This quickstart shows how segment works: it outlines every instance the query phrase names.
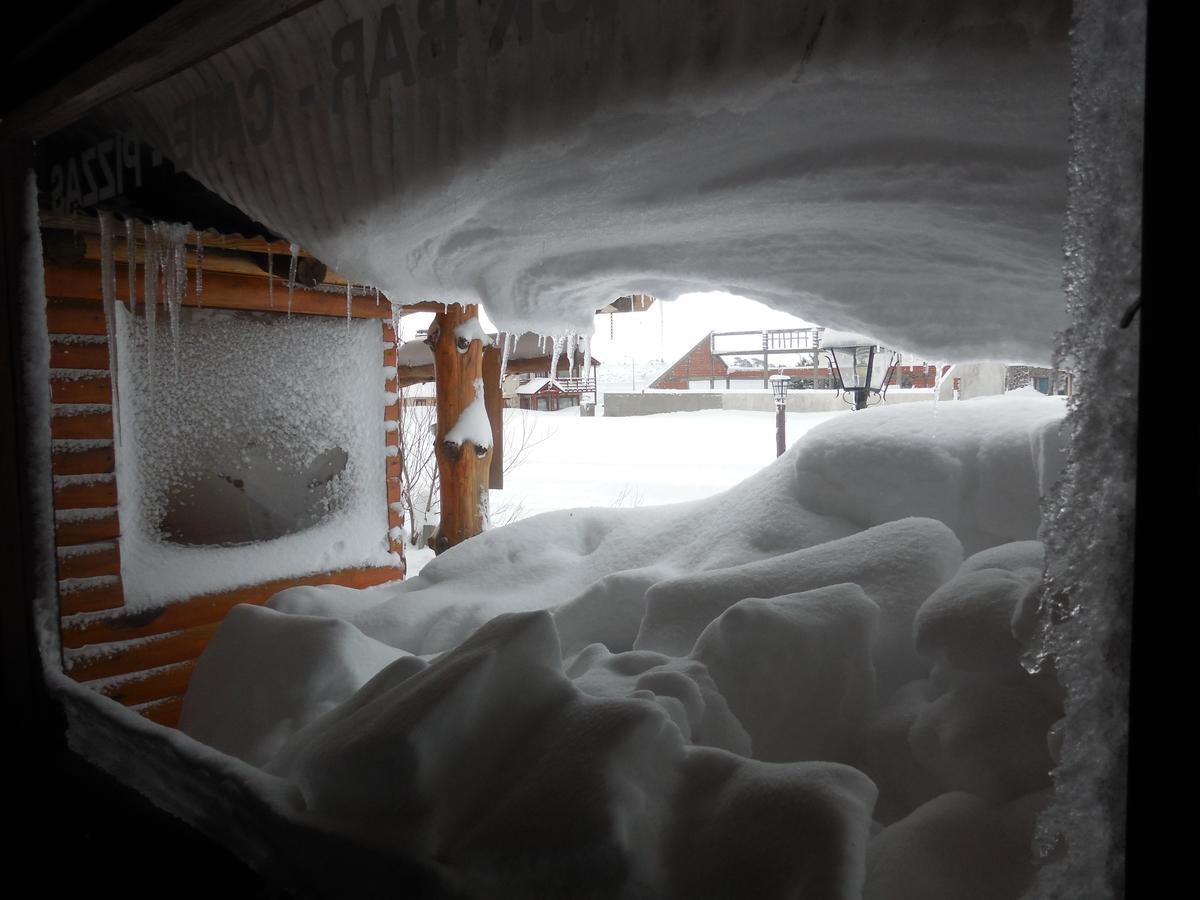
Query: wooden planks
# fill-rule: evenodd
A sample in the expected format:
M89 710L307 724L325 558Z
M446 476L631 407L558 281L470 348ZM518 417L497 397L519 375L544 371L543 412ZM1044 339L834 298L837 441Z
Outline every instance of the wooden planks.
M60 369L88 369L109 371L109 352L106 342L82 342L65 339L61 336L52 336L50 346L50 367Z
M52 452L52 471L54 475L70 475L109 474L115 472L115 451L110 443L108 446L56 447Z
M76 587L60 582L59 599L60 614L65 617L122 608L124 600L123 587L119 580L111 583L83 587Z
M112 404L112 384L108 372L106 371L100 374L90 375L82 375L78 377L51 377L51 397L53 404Z
M129 677L109 682L99 689L100 693L126 705L136 705L181 696L185 693L195 666L195 661L188 661L146 673L138 673Z
M135 711L149 719L163 726L174 728L178 727L183 701L183 695L168 698L157 702L134 707Z
M114 541L93 545L85 545L80 549L69 548L65 551L60 549L58 556L58 579L81 579L120 575L120 558L118 546Z
M113 424L111 407L103 410L94 409L76 410L65 409L61 406L57 406L53 409L51 423L51 435L53 439L111 440L113 436Z
M58 547L68 547L112 540L116 540L120 534L120 527L116 509L108 513L94 517L70 520L60 520L55 523L56 543Z
M240 603L263 604L275 594L289 587L331 584L359 588L368 587L402 577L402 571L392 567L369 567L281 579L228 591L195 597L191 599L146 611L132 611L104 617L79 620L65 620L62 625L62 638L64 647L76 649L90 645L150 637L219 622L232 607Z
M47 307L52 333L105 334L103 313L98 301L102 299L98 264L83 264L75 266L57 266L46 269L46 294L51 300ZM203 294L197 298L194 279L190 280L182 301L184 306L283 313L287 311L287 284L277 281L274 307L270 305L266 279L261 277L205 271ZM345 292L315 290L296 285L293 293L291 310L293 314L325 316L344 318L346 314ZM390 305L368 296L352 297L351 312L352 318L389 319L392 313ZM136 282L139 306L144 303L144 279Z
M114 479L83 482L75 482L54 485L54 505L57 510L78 509L103 509L117 506L117 487Z
M401 555L399 565L356 569L288 578L192 598L151 610L126 610L121 573L120 538L110 363L101 303L99 266L87 264L46 268L47 314L51 322L52 469L54 476L55 523L64 672L161 724L175 725L195 663L230 608L239 603L261 604L280 591L292 586L330 584L362 588L403 577L403 541L392 540L392 549ZM204 306L231 309L269 309L265 277L205 272ZM345 296L296 288L293 313L345 316ZM396 358L388 304L376 306L373 298L355 298L353 312L361 318L381 319L381 362ZM388 502L399 501L400 459L392 455L387 462ZM277 288L278 314L286 311L286 287ZM403 514L389 509L389 528L403 525ZM385 432L387 446L398 446L398 433ZM396 403L385 406L385 417L396 414ZM391 378L385 389L395 392L397 382Z

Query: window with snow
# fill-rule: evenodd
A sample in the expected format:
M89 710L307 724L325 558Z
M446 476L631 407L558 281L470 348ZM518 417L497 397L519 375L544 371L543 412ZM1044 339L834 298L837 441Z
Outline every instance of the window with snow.
M182 309L174 324L161 315L156 322L118 306L119 475L125 590L136 599L161 600L275 578L363 563L379 551L386 528L381 380L378 323L269 313Z

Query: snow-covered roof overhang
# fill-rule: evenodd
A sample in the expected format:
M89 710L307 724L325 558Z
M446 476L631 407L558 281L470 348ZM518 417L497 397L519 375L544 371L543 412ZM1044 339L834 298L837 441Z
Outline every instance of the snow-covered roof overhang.
M107 115L129 116L137 133L212 190L357 282L379 285L392 299L480 302L500 328L546 332L590 328L595 308L637 291L664 298L711 288L742 294L834 327L868 331L889 344L931 355L1048 361L1054 333L1065 324L1062 239L1066 192L1070 4L957 1L942 5L721 0L698 15L691 0L598 0L532 5L531 17L514 17L511 2L392 4L344 0L320 3L109 107Z

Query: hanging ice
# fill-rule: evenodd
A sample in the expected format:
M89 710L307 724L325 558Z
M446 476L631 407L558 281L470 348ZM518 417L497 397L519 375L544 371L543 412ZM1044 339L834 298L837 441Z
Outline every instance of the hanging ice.
M578 333L573 330L567 332L565 352L567 356L568 370L568 378L575 378L575 356L578 338Z
M580 376L586 381L590 376L591 364L590 335L586 335L581 338L584 356Z
M136 285L136 241L134 227L134 220L126 217L125 222L128 283L128 300L131 313L136 313L137 296Z
M273 300L274 272L273 267L273 253L271 245L268 243L267 250L268 291L269 306L273 309L274 305Z
M511 333L504 333L499 376L499 380L502 385L506 376L507 365L512 349L515 344L516 336Z
M346 326L348 331L349 329L352 317L352 286L351 282L347 281L346 288Z
M288 301L287 314L290 319L292 312L293 298L298 266L298 252L299 248L296 243L290 243L289 247L290 253L289 273L288 282Z
M114 250L114 220L108 212L102 211L98 214L101 233L101 292L110 365L113 374L112 381L115 389L116 381L115 373L117 357L115 313L117 280ZM114 430L116 427L116 417L119 406L114 403L112 408L114 416Z
M149 380L151 399L154 392L156 365L156 330L158 267L158 244L156 227L147 223L143 226L144 258L144 296L147 331L147 345Z
M164 301L167 307L171 329L174 372L178 377L179 365L179 351L181 320L181 309L187 280L186 255L187 226L167 223L155 223L165 239L160 246L160 256L163 273Z
M196 258L196 282L195 287L197 302L198 305L202 305L203 281L203 244L201 232L196 231L196 248L195 252Z
M562 354L566 340L565 336L558 336L553 339L553 347L549 372L549 377L553 379L557 377L558 365L559 358Z

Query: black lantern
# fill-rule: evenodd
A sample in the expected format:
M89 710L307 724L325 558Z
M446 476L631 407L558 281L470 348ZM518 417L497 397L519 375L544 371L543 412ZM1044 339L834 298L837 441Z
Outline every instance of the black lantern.
M855 344L853 345L825 346L831 361L831 366L841 391L848 395L853 395L856 410L865 408L870 394L885 396L887 386L891 379L898 361L898 353L872 344Z
M786 438L785 434L786 422L785 418L786 406L786 398L791 380L788 376L780 374L770 376L769 381L774 395L776 411L776 431L777 457L782 455L786 448Z

